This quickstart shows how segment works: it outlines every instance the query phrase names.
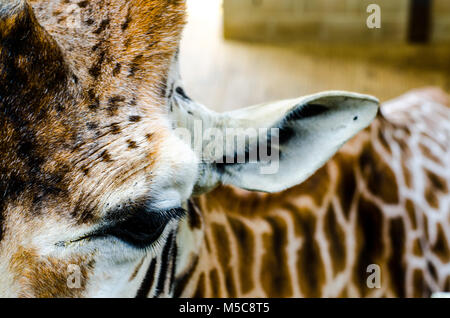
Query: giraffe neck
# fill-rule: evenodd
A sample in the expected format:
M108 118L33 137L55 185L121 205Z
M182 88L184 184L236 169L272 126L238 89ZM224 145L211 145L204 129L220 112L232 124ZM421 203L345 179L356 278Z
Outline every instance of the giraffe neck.
M325 166L303 184L278 194L251 193L224 186L191 201L189 214L201 231L198 256L191 257L190 266L179 276L175 296L236 297L362 297L429 296L432 292L450 290L450 211L448 197L450 178L450 129L447 122L450 118L450 111L433 103L422 103L403 111L393 106L384 110L389 120L380 116L371 127L354 138ZM379 272L380 285L375 287L367 282L374 264ZM408 127L400 124L406 120Z

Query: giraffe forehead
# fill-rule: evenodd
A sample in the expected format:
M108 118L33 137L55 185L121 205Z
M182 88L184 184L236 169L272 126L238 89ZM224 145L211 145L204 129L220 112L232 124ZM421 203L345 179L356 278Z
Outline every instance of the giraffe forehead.
M121 0L105 1L101 0L87 1L63 0L50 1L38 0L31 0L30 2L39 22L57 41L70 55L87 58L96 52L82 51L94 41L100 40L108 45L111 51L118 53L124 53L152 51L175 51L185 22L185 0L152 0L140 1L136 0L126 1Z
M2 183L6 188L7 199L1 205L12 205L25 194L34 210L46 211L51 200L53 208L58 205L54 198L63 198L73 206L60 206L69 211L78 210L77 217L86 218L96 207L91 205L85 206L81 202L92 203L93 189L115 190L140 175L148 173L161 166L157 164L163 137L154 131L164 131L164 125L159 125L161 110L166 104L165 88L167 81L167 71L177 48L179 38L184 21L184 1L58 1L29 1L33 11L26 9L21 17L28 17L28 24L12 30L19 32L28 28L34 31L26 39L33 42L33 50L52 51L54 55L44 54L50 60L45 62L53 67L48 73L32 74L39 62L32 58L39 52L28 52L25 45L11 68L20 69L24 75L28 75L27 86L46 93L42 96L29 94L30 102L26 108L18 102L10 109L20 109L2 121L7 129L1 140L13 144L8 151ZM49 88L45 86L52 74L58 74L57 84ZM79 18L79 24L67 23L73 18ZM17 119L32 118L29 122L21 123Z
M165 96L169 69L178 47L185 20L185 1L154 0L140 1L77 1L63 0L52 2L38 0L32 2L33 9L38 21L56 42L63 52L65 61L73 72L73 78L82 90L89 109L95 116L115 117L119 114L120 108L146 104L156 106L166 105ZM135 118L140 114L130 113Z

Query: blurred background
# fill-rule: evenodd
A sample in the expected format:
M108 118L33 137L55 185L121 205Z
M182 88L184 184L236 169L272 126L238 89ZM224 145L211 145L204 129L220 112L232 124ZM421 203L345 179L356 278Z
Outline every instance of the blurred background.
M188 22L181 45L181 73L187 90L191 97L217 111L224 111L278 99L291 98L326 90L346 90L375 95L382 101L394 98L411 89L427 86L437 86L450 93L450 0L235 0L188 0ZM371 14L366 11L370 3L378 4L381 10L381 28L368 29L366 21Z

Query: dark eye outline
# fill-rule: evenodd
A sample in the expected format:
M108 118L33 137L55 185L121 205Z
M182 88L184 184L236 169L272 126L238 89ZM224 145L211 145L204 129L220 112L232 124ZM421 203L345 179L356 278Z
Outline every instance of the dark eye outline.
M103 225L98 229L86 235L70 242L73 243L88 239L98 239L112 236L120 240L137 249L146 249L156 242L163 232L169 222L173 220L180 220L186 215L186 211L180 207L167 210L155 211L150 211L143 207L138 207L129 209L126 211L115 211L113 215L126 215L119 220L110 220L107 225Z

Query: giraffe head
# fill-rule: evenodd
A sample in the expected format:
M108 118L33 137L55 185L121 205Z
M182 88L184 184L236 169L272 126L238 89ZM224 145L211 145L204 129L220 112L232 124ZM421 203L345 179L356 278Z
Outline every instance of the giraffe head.
M178 47L184 20L184 0L83 1L35 1L13 0L0 4L0 296L101 296L170 295L176 278L188 265L188 253L195 252L195 230L187 219L183 207L191 195L207 191L220 183L233 184L241 188L264 191L279 191L303 181L332 156L343 143L369 124L377 112L378 102L371 97L343 92L329 92L218 115L191 100L183 91L177 71ZM192 144L201 122L201 132L209 129L223 138L228 128L238 128L236 137L246 140L244 147L220 146L211 151L202 135L200 148ZM254 159L238 163L232 160L251 155L254 149L270 148L276 171L263 171L269 164L256 155Z

